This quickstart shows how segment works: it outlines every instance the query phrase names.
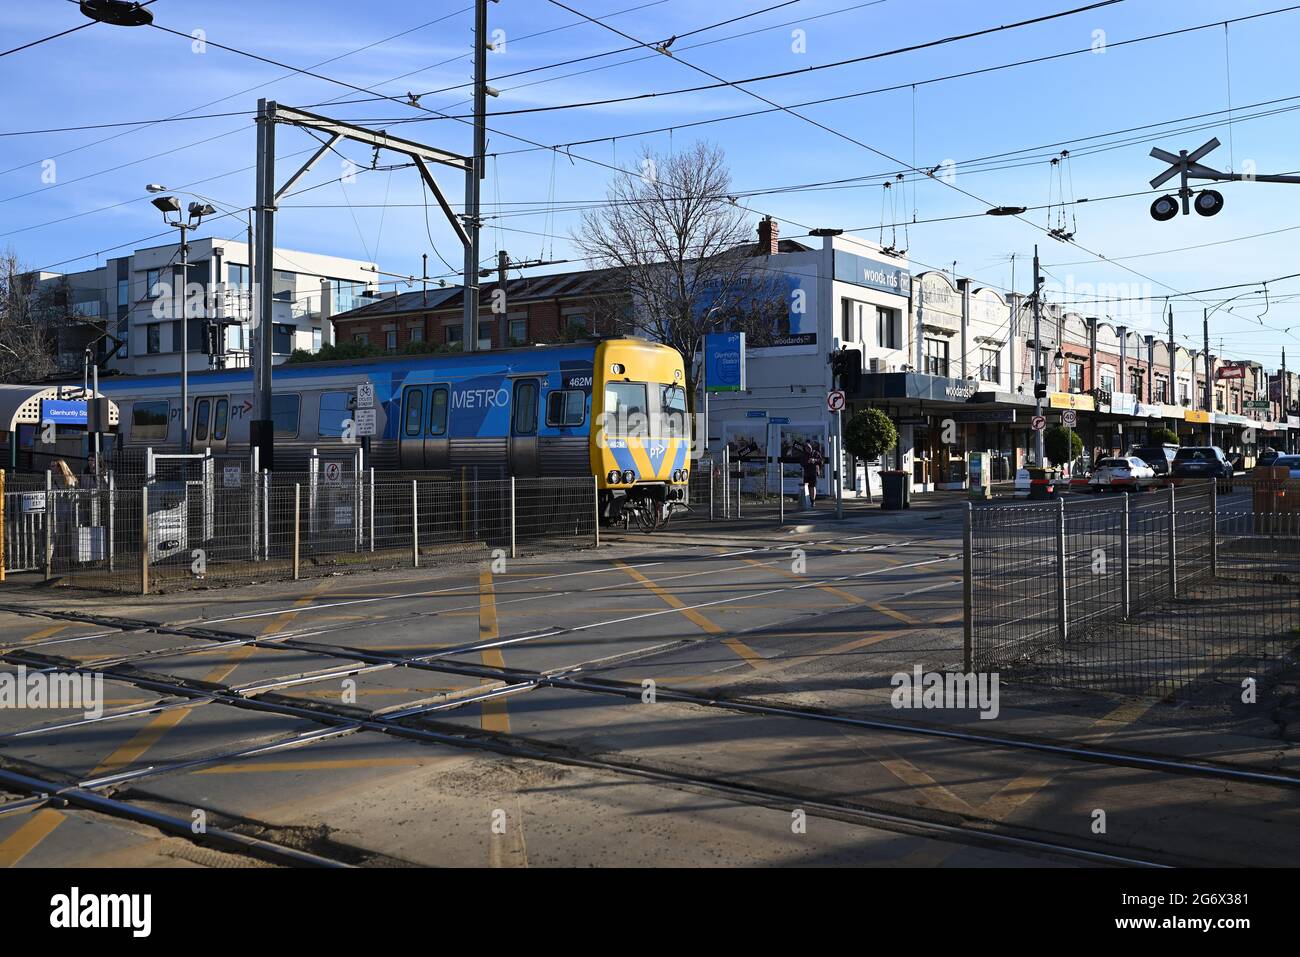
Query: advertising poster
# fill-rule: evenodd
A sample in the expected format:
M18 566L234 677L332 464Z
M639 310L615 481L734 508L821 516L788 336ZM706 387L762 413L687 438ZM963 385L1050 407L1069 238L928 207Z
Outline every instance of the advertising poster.
M728 451L733 470L738 466L741 473L741 487L743 492L752 493L765 491L765 477L767 453L767 437L768 423L766 418L748 418L743 420L729 421L723 425L723 440ZM728 481L735 481L728 476Z

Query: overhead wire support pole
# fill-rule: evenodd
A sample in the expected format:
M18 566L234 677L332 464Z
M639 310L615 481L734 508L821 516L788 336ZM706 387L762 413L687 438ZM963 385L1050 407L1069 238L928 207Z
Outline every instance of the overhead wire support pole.
M487 87L486 66L487 38L487 0L475 0L474 52L473 133L473 152L466 171L464 224L468 235L464 257L462 350L466 352L477 351L479 343L478 331L479 297L478 269L480 225L480 183L484 176L486 138L485 120Z
M274 428L272 418L273 316L274 222L277 202L342 139L406 155L418 169L424 184L434 195L451 226L468 251L471 239L454 213L427 164L436 163L465 171L468 176L476 165L461 155L308 111L261 99L258 104L256 174L256 240L253 305L255 360L253 364L255 415L250 427L250 444L258 451L260 468L274 469ZM279 123L320 131L330 137L277 190L275 172L275 125Z

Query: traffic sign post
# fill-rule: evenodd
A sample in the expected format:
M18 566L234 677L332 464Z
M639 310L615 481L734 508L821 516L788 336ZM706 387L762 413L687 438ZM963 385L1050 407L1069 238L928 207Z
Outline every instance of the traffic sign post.
M845 458L842 441L842 417L846 402L845 392L836 388L827 394L827 409L836 415L836 434L834 455L836 510L837 519L843 519L843 475Z
M1030 424L1033 431L1038 432L1042 432L1045 428L1046 424L1046 420L1045 416L1040 415L1036 415L1031 418Z

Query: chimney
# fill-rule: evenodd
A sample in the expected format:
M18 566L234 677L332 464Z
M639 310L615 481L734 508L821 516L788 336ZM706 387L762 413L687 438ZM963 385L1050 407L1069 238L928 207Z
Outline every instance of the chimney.
M779 230L778 223L769 216L765 216L758 225L758 242L755 255L767 256L777 254L779 250L779 242L778 238Z

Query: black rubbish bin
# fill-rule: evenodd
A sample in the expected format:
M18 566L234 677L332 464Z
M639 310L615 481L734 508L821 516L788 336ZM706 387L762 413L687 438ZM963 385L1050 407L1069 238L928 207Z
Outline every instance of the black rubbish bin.
M910 476L906 471L898 470L882 470L880 474L882 482L882 509L891 510L905 509L910 508L910 497L911 487Z

